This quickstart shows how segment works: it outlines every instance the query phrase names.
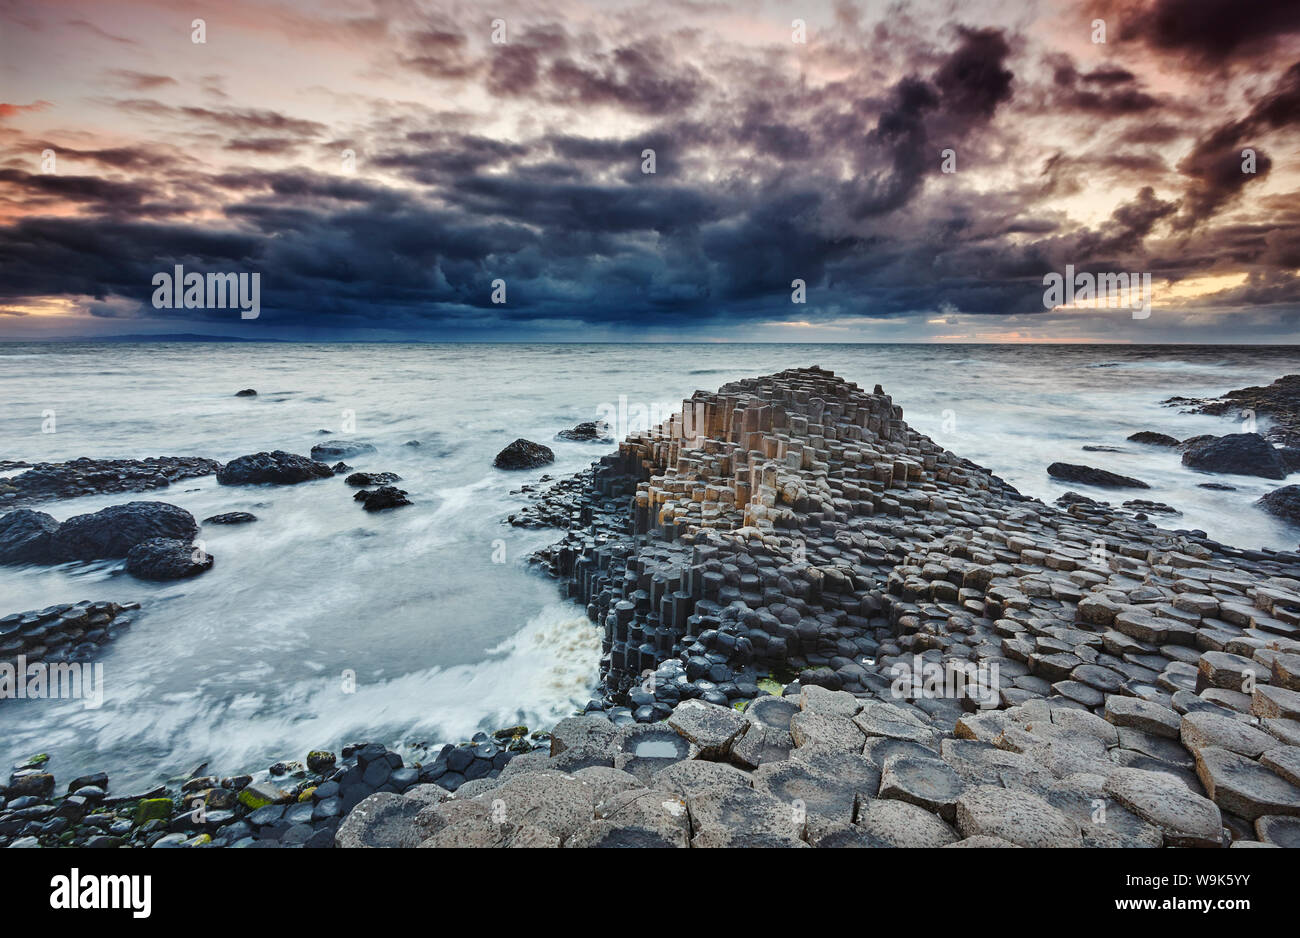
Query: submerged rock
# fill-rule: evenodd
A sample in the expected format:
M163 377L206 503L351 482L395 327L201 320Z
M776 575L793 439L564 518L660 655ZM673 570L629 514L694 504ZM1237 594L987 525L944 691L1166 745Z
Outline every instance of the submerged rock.
M276 484L280 485L295 484L314 479L331 477L334 473L327 465L299 455L278 450L271 452L261 452L240 457L224 465L217 473L218 483L226 485L259 484Z
M1151 488L1148 484L1136 479L1108 471L1088 466L1056 462L1049 465L1047 471L1050 476L1058 480L1100 487L1119 488Z
M247 512L237 512L239 511L220 514L208 517L203 520L204 524L236 525L250 523L258 520L254 514Z
M1180 441L1176 438L1165 434L1152 431L1141 431L1128 436L1127 441L1150 445L1169 447L1174 447L1179 445Z
M370 454L376 452L375 447L368 443L353 441L338 440L314 445L311 450L311 455L313 459L324 462L332 460L340 460L361 455Z
M1240 433L1210 438L1188 447L1183 453L1182 464L1190 468L1208 472L1258 476L1271 479L1283 479L1287 474L1287 468L1278 450L1257 433Z
M213 557L186 540L163 538L152 538L136 545L127 553L126 562L127 571L140 579L157 580L171 580L192 577L213 567Z
M60 523L47 513L22 509L0 516L0 564L46 563L52 560L52 539Z
M495 457L494 466L500 469L515 470L536 468L554 461L554 452L547 447L521 438L512 442Z
M191 542L198 533L198 524L190 513L174 505L158 502L137 501L106 508L97 512L74 516L61 524L52 539L52 551L57 560L88 560L125 557L134 546L152 538L165 538Z

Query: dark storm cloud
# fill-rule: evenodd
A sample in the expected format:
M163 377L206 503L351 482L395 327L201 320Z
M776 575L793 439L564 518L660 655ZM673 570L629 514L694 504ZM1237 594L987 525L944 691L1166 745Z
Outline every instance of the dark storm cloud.
M1248 185L1267 176L1272 167L1272 160L1258 145L1255 136L1282 128L1300 125L1300 62L1287 70L1273 90L1258 100L1245 117L1222 125L1198 141L1192 150L1179 164L1179 170L1191 180L1187 197L1187 212L1179 221L1180 226L1191 227L1204 221L1237 196ZM1254 172L1248 172L1246 149L1254 150Z
M1141 269L1187 278L1229 261L1253 272L1239 294L1270 305L1294 300L1300 221L1269 222L1261 205L1228 226L1219 216L1251 183L1227 174L1225 158L1258 138L1296 125L1296 76L1290 73L1230 119L1206 117L1121 56L1084 66L1060 53L1025 52L1026 38L1010 30L915 22L903 13L871 25L845 4L812 53L719 49L683 35L677 43L629 28L612 39L545 22L514 26L508 44L495 45L460 22L429 19L406 31L367 21L348 32L395 36L385 62L420 100L372 98L366 120L326 125L320 114L286 107L177 106L145 95L109 102L147 128L165 131L170 143L59 150L104 175L41 176L27 172L40 140L22 138L23 161L0 164L0 203L50 212L0 226L0 302L53 295L90 296L93 315L150 315L151 275L183 262L187 270L261 272L263 323L324 331L382 327L424 334L445 324L513 324L558 319L633 329L959 310L971 314L1042 313L1042 275L1071 262L1081 269ZM1108 191L1104 221L1090 227L1072 220L1068 200L1098 185ZM119 68L112 78L141 93L171 85L165 76ZM220 162L204 165L184 149L190 139L204 142ZM1019 147L1027 118L1048 142L1031 151ZM223 321L230 311L175 310L168 316ZM457 92L490 101L487 116L469 111ZM202 79L213 100L226 96L220 75ZM957 153L958 173L941 174L941 151ZM807 284L809 303L789 303L794 280ZM358 156L354 175L337 171L344 149ZM1153 26L1128 41L1174 41ZM497 278L508 285L506 305L490 300ZM657 173L640 170L645 149L655 150ZM498 109L525 112L523 121L497 121ZM1274 165L1260 148L1260 179Z
M1300 33L1300 5L1293 0L1257 0L1244 4L1238 0L1118 0L1112 3L1083 3L1084 10L1112 14L1118 22L1120 41L1139 42L1156 51L1190 58L1205 64L1221 65L1236 61L1245 62L1270 51L1282 36Z

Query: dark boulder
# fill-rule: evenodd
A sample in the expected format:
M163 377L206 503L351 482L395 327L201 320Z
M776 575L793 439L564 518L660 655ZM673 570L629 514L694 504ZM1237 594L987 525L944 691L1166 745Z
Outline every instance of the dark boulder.
M302 456L278 450L273 452L261 452L240 457L224 465L217 473L217 479L220 484L231 485L268 483L281 485L294 484L315 479L332 477L333 473L329 466Z
M1050 476L1061 481L1110 488L1151 488L1148 484L1136 479L1120 475L1109 471L1087 466L1055 462L1048 467L1047 471Z
M495 456L494 465L498 469L517 470L534 468L554 462L554 452L547 447L521 438L513 442Z
M559 440L577 442L593 442L605 444L610 444L615 441L608 434L609 425L602 421L598 421L580 423L571 429L563 430L557 433L555 438Z
M235 397L252 397L257 396L257 391L251 388L247 388L236 392Z
M1287 467L1277 449L1257 433L1239 433L1208 439L1186 449L1182 457L1182 463L1189 468L1209 472L1258 476L1271 479L1284 479L1287 473Z
M1150 445L1170 447L1178 446L1180 442L1177 438L1161 433L1150 431L1140 431L1127 437L1128 441L1133 442Z
M52 539L59 526L58 521L46 513L21 509L0 516L0 564L45 563L52 559Z
M212 516L204 519L202 524L240 525L253 522L258 519L254 514L247 512L230 512Z
M109 507L97 512L75 516L62 523L51 540L55 560L88 560L125 557L134 546L152 538L176 539L189 543L198 534L198 524L188 511L167 503L138 501Z
M1268 493L1257 500L1256 504L1262 507L1272 515L1295 524L1300 524L1300 485L1288 485Z
M355 487L365 487L377 485L387 485L402 480L399 475L389 472L356 472L346 477L345 481L347 485Z
M316 444L311 450L312 458L323 462L333 460L339 460L376 452L375 448L372 444L354 441L338 440L325 443Z
M407 493L392 486L383 486L377 489L358 491L354 496L354 500L361 502L365 510L373 512L412 504L406 497Z
M185 540L166 538L152 538L136 545L127 553L126 566L129 573L141 579L154 580L173 580L194 576L211 568L213 564L213 557Z

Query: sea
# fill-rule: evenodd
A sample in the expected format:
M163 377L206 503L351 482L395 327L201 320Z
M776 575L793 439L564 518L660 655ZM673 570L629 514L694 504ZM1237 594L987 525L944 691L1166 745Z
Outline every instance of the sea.
M1167 503L1182 511L1161 526L1201 529L1217 540L1244 548L1296 549L1300 532L1252 504L1279 483L1248 477L1211 477L1184 468L1176 451L1127 443L1129 434L1148 429L1180 437L1242 430L1229 418L1186 414L1160 403L1171 396L1211 397L1300 370L1300 347L1075 345L36 343L0 343L0 459L39 461L193 454L223 460L275 448L305 454L318 442L345 439L371 443L377 452L346 460L358 469L396 472L413 505L369 515L340 478L282 487L229 487L208 476L142 494L93 496L36 505L60 520L133 499L164 500L203 517L248 510L259 520L242 526L203 525L200 537L215 566L195 579L166 583L137 581L116 562L0 567L0 615L85 599L141 602L133 626L105 648L103 705L76 700L0 700L0 765L45 752L59 778L106 770L116 792L174 779L204 763L215 773L251 772L319 750L372 739L409 752L517 723L542 729L583 706L595 686L600 648L597 630L526 558L558 534L512 527L505 520L528 503L520 487L577 472L613 447L555 440L556 431L605 417L620 434L669 415L695 390L795 367L818 365L868 389L882 384L913 427L1035 497L1050 501L1070 489L1113 502L1136 496ZM1083 463L1143 479L1151 490L1121 494L1059 484L1045 473L1051 461ZM492 468L494 454L518 437L550 445L555 464L513 473ZM1229 481L1235 492L1198 488L1205 481ZM1114 446L1120 452L1084 452L1084 445Z

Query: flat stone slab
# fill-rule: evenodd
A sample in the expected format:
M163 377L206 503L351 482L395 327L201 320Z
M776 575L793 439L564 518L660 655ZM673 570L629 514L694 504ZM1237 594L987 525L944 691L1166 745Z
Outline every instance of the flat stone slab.
M1117 726L1128 727L1153 735L1176 739L1180 736L1180 716L1175 710L1138 698L1113 694L1106 699L1104 717L1109 722Z
M850 824L855 818L859 792L854 784L822 772L799 760L790 760L762 766L753 773L754 789L771 794L807 817L814 815Z
M690 825L686 802L678 793L656 789L629 789L615 794L598 805L595 810L595 820L610 822L616 830L635 831L634 837L640 837L642 831L649 831L674 846L685 847L689 845ZM613 829L601 833L601 838L607 842L615 837Z
M815 685L802 687L799 697L800 708L805 712L829 714L851 718L862 709L863 702L852 694L844 691L834 691Z
M1221 811L1214 802L1189 790L1184 783L1166 773L1127 768L1115 773L1106 780L1104 790L1124 807L1142 819L1161 829L1168 846L1222 846L1223 836Z
M881 770L873 760L864 755L815 746L806 746L792 751L793 760L801 762L854 788L861 803L876 796L880 786Z
M916 742L931 748L935 748L936 740L934 729L919 717L908 711L887 703L880 703L868 701L861 712L853 718L853 722L866 737L886 737Z
M1201 711L1186 714L1181 718L1180 731L1182 744L1194 754L1207 747L1215 747L1225 749L1256 759L1267 750L1278 747L1280 743L1272 736L1236 718L1210 712Z
M1247 757L1225 749L1206 747L1196 754L1197 774L1211 799L1223 810L1249 820L1265 815L1300 815L1300 789L1272 771Z
M861 753L866 737L853 720L843 716L807 712L803 711L793 716L790 725L791 736L796 746L817 745L847 752Z
M1241 692L1249 687L1270 682L1271 676L1269 668L1243 656L1217 651L1206 651L1200 658L1197 667L1199 685L1217 687Z
M689 845L680 841L676 834L620 821L596 820L586 826L569 839L565 846L575 848L678 848Z
M708 789L686 797L691 824L696 836L709 832L726 833L729 838L741 834L749 836L761 834L800 839L806 815L789 804L770 794L747 787L722 787ZM716 838L716 833L713 838L706 838L706 843Z
M1252 699L1251 712L1257 716L1269 718L1282 718L1300 721L1300 692L1266 684L1256 686Z
M725 787L751 787L750 777L732 765L700 760L690 760L676 763L655 773L651 778L650 787L675 793L685 797L708 790Z
M887 758L882 772L879 793L879 798L891 798L907 802L937 814L950 823L955 820L957 799L968 786L953 768L939 758L921 758L900 754Z
M488 802L492 818L499 822L506 822L519 826L527 825L540 828L553 834L563 841L593 820L593 806L583 782L575 777L549 773L530 773L509 779L490 792L477 796L473 800Z
M668 725L700 749L700 755L704 758L724 758L735 740L751 725L744 715L730 708L695 700L688 700L678 705L667 721Z
M566 749L587 747L595 749L605 749L610 747L618 733L619 728L602 715L586 715L575 717L569 717L558 722L551 732L551 755L555 756Z
M1260 757L1260 763L1293 785L1300 786L1300 747L1294 746L1280 746L1267 751Z
M1255 828L1257 836L1263 841L1281 847L1300 848L1300 818L1284 816L1270 816L1261 816L1255 820Z
M963 836L993 835L1024 847L1076 847L1082 844L1079 828L1069 817L1043 799L1027 792L1010 790L991 786L978 786L965 792L956 800L956 826Z
M418 799L410 799L394 793L383 792L370 795L357 804L341 823L335 835L335 846L341 848L361 848L418 847L424 836L415 823L417 815L426 807L426 803Z
M897 848L920 847L942 847L960 840L958 835L949 825L933 814L919 807L906 802L890 799L871 801L860 814L857 824L865 833L878 840Z
M747 718L766 727L788 732L791 718L801 710L798 703L790 698L769 696L755 698L747 705L744 714Z

